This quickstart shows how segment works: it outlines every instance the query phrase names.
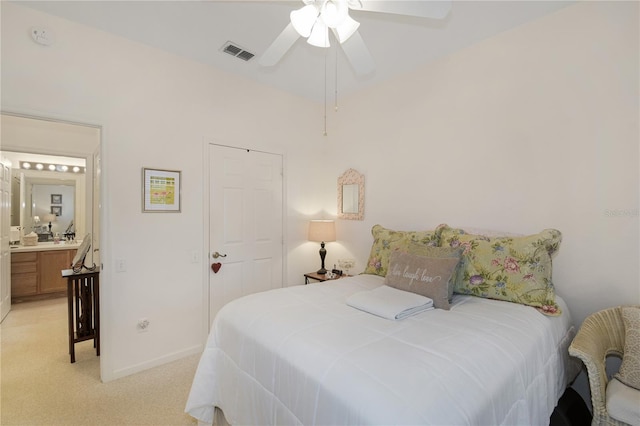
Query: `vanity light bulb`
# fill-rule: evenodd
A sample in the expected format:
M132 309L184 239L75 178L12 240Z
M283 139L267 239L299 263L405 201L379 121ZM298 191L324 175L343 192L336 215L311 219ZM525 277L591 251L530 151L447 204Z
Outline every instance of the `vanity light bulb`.
M68 171L68 166L64 165L62 165L61 168L62 171L64 172Z
M56 166L52 164L48 166L48 167L50 171L54 171L56 170Z
M23 162L22 165L23 168L25 169L29 169L31 168L31 164L27 162Z
M37 165L36 163L36 169L39 170L43 170L44 166L42 164L38 163Z
M76 173L80 171L80 168L78 166L74 166L72 170Z

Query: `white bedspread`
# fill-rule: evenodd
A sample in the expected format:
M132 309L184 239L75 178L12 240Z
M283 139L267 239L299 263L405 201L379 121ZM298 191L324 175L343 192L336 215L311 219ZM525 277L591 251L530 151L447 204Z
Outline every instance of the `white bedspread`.
M429 310L399 321L390 321L347 306L345 301L351 294L383 285L383 278L368 274L324 283L278 289L253 295L229 303L218 313L199 365L186 406L186 412L204 422L211 423L215 406L220 407L231 424L277 425L294 424L317 425L392 424L466 425L546 425L553 410L567 383L567 348L574 334L566 303L558 301L564 313L559 317L544 316L531 307L467 296L455 295L451 310Z

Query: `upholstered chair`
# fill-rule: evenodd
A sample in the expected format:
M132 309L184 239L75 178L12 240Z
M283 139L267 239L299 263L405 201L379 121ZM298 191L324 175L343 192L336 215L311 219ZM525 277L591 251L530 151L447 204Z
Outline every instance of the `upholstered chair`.
M618 420L631 418L640 419L640 391L626 385L615 379L609 380L605 370L606 358L611 355L623 358L625 349L625 325L622 312L622 305L597 312L586 318L569 348L570 355L578 358L586 365L591 393L591 399L593 411L592 425L625 425L629 424Z

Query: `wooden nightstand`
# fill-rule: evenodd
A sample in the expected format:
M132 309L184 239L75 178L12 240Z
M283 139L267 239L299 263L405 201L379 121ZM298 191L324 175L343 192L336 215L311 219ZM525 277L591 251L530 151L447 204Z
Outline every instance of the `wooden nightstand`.
M324 282L326 281L338 279L342 277L343 276L338 276L335 278L331 279L327 278L327 276L323 274L319 274L315 272L309 272L311 273L306 273L304 274L305 280L305 284L309 284L309 279L311 279L315 280L319 282Z

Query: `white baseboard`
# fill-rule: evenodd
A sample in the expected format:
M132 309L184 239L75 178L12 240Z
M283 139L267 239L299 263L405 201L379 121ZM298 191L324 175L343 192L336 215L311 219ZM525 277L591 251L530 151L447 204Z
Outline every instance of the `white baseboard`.
M202 345L198 345L163 356L121 369L115 370L109 376L109 381L117 379L155 367L193 355L198 354L202 352Z

